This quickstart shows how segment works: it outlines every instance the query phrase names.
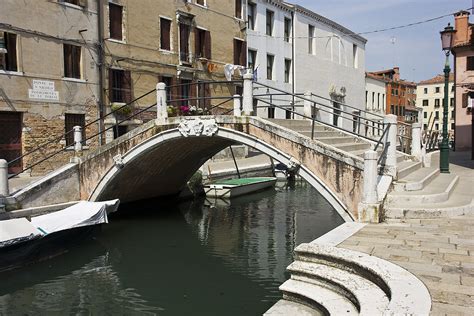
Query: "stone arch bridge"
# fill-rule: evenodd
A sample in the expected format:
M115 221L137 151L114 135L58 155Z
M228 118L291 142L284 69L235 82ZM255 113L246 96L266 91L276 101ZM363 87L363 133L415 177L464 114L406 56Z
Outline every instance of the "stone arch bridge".
M78 159L18 192L13 195L18 209L77 200L103 200L113 198L118 198L125 202L179 193L193 173L208 159L221 150L233 144L244 144L263 152L278 161L287 164L291 161L300 164L299 175L316 188L346 221L358 220L358 205L362 198L364 182L363 178L364 162L362 157L333 144L327 144L317 139L312 140L302 133L268 120L252 116L201 116L158 119L150 121L91 153ZM356 140L358 152L370 149L370 141L363 139ZM322 133L331 133L328 127L320 126L316 128ZM355 135L340 135L353 137Z

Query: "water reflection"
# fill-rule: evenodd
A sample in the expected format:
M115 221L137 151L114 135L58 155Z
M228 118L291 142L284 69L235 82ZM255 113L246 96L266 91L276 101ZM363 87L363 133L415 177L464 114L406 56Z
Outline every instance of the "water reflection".
M285 280L285 269L292 259L292 251L298 243L310 241L343 222L315 190L303 183L296 186L270 190L232 200L230 204L202 200L178 204L160 201L151 201L127 206L120 211L94 240L86 242L65 255L46 262L0 276L0 314L10 315L21 314L113 314L202 315L215 314L236 315L261 314L279 298L278 286Z

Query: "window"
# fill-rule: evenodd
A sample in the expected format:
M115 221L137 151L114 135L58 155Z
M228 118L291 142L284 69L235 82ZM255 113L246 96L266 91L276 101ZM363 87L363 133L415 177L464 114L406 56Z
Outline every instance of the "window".
M356 44L353 44L353 67L357 69L358 67L358 48Z
M427 115L428 113L427 112L423 112L424 114L424 118L427 119Z
M12 33L4 32L0 31L0 38L4 38L3 39L7 52L4 54L0 54L0 70L13 71L18 71L17 60L17 35Z
M190 54L189 45L190 31L191 19L184 17L180 16L179 21L179 48L180 54L179 52L180 61L183 63L189 63Z
M312 25L308 25L308 53L314 55L315 53L315 49L314 45L315 41L314 36L315 31L315 27Z
M454 107L454 98L450 98L450 106L453 107Z
M85 114L70 114L66 113L65 116L65 133L66 147L73 146L74 144L74 134L73 130L74 126L78 126L82 127L82 135L83 143L81 144L85 145L85 127L84 129L85 123Z
M239 19L242 19L242 0L235 0L235 17Z
M290 83L291 73L291 68L292 61L289 59L285 59L284 64L285 62L284 82L286 83Z
M287 119L291 119L292 117L292 113L291 109L286 109L285 112L285 118Z
M372 92L372 110L374 108L375 96L375 92Z
M474 56L468 56L467 59L466 65L466 69L467 71L471 71L474 70Z
M435 119L439 119L439 111L435 111Z
M455 91L455 87L456 86L452 85L451 90L451 92L454 92Z
M131 95L131 75L130 71L123 70L117 69L109 69L109 94L110 102L126 103L130 103L132 98Z
M274 16L274 12L269 10L266 10L266 35L272 36L273 32Z
M180 85L179 94L178 98L183 100L180 105L183 106L189 106L189 102L190 101L186 100L193 96L191 95L193 91L192 92L191 86L192 88L192 81L190 80L181 79L179 83Z
M168 101L172 99L171 90L170 86L174 85L173 84L173 77L167 76L162 76L160 81L164 83L165 83L166 87L166 91L167 99Z
M391 94L394 95L395 93L395 89L392 88L391 90Z
M195 37L195 53L197 58L203 57L209 59L211 58L211 38L210 33L209 31L196 28Z
M291 19L285 17L284 20L284 41L286 42L290 42L291 30L292 26Z
M434 106L436 107L440 107L440 99L435 99L435 103Z
M428 92L428 88L424 88L424 94L427 94Z
M455 110L451 111L451 119L454 119L455 115L455 111L453 111Z
M240 65L244 66L247 64L246 59L246 54L247 50L246 46L246 42L238 39L234 39L234 64L236 65Z
M206 6L206 0L196 0L196 4L204 6Z
M440 87L435 87L435 93L440 93Z
M273 70L274 60L274 56L272 55L267 54L267 79L269 80L273 80Z
M79 46L65 44L63 45L64 61L64 77L68 78L72 78L81 79L81 47Z
M112 3L109 3L109 26L110 38L113 39L119 40L123 40L122 27L122 25L123 7Z
M255 30L256 9L256 4L254 3L250 3L249 1L248 6L248 12L247 10L248 18L248 28L251 30Z
M210 95L210 87L209 83L203 82L199 82L197 83L198 107L202 109L203 109L207 108L210 104L210 99L206 99L211 96Z
M171 20L169 20L164 18L160 18L160 48L164 50L171 50L171 38L170 34L171 26Z
M380 93L378 93L377 98L377 109L381 110L380 109Z
M390 112L391 114L395 114L395 110L394 105L391 105L390 108Z
M427 124L424 124L423 126L424 130L427 130L428 128Z
M422 105L424 106L428 106L429 104L428 103L429 101L425 99L425 100L422 101Z
M67 3L68 3L79 6L84 7L86 6L86 1L88 0L60 0L60 2Z
M439 130L439 125L437 122L435 125L435 130Z
M248 50L248 66L246 66L254 72L255 71L256 61L257 51L253 50Z
M451 123L451 130L455 130L455 123Z

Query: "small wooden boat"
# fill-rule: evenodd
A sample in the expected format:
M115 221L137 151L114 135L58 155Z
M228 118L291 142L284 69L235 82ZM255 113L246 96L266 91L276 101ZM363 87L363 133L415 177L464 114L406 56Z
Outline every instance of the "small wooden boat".
M230 198L242 195L251 193L271 187L275 185L277 178L275 177L257 177L253 178L243 178L227 180L222 180L214 182L204 186L205 193L207 197L226 198Z

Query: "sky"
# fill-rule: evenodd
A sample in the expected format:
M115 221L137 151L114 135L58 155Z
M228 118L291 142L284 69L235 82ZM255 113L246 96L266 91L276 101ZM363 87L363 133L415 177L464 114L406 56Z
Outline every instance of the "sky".
M429 79L443 72L445 56L441 49L440 32L449 23L454 26L454 19L452 15L438 20L402 29L371 34L363 35L368 41L366 45L366 71L375 71L399 66L401 78L417 82ZM408 24L453 13L463 9L472 8L473 0L288 0L288 2L297 4L307 8L336 22L357 33Z

